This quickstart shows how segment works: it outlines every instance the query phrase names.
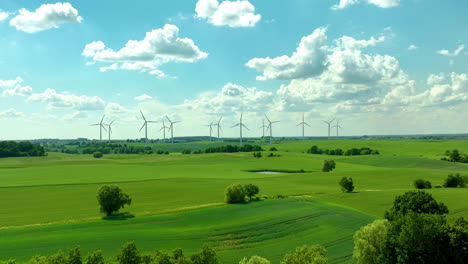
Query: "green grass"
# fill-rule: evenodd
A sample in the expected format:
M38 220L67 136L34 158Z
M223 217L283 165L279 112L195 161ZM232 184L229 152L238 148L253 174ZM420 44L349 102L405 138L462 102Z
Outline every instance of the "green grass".
M293 250L297 245L310 244L326 245L330 260L349 260L352 249L352 235L361 226L373 221L375 217L355 210L330 204L316 200L301 198L294 199L272 200L253 202L248 204L232 205L154 216L133 218L122 220L95 221L83 223L21 228L0 231L0 247L4 258L13 258L23 261L36 254L50 254L62 249L80 245L84 253L101 248L108 257L115 256L120 246L130 240L136 241L138 247L145 252L149 253L157 249L171 250L182 245L189 254L205 243L214 246L222 263L237 263L244 256L261 255L277 263L284 254Z
M23 235L19 241L34 241L42 246L35 247L25 242L21 254L15 254L23 259L29 258L36 249L40 252L50 252L63 247L59 242L47 248L48 240L43 242L33 233L42 228L55 228L70 229L67 239L82 238L81 231L73 232L74 228L88 225L103 228L114 223L113 221L101 221L96 198L97 191L103 184L110 183L117 184L134 199L132 205L126 209L137 217L120 223L131 223L135 221L153 221L147 219L185 215L184 211L190 209L200 209L188 212L201 218L206 215L207 223L199 222L197 228L208 229L217 225L226 230L236 230L242 226L230 226L210 221L210 212L221 212L233 206L222 207L225 187L233 183L253 183L259 185L262 195L308 196L329 203L360 211L364 215L382 217L384 211L388 209L396 196L413 189L413 180L420 178L430 180L433 186L441 184L449 173L459 172L463 175L468 174L468 164L454 163L439 160L446 149L458 149L463 153L468 153L468 141L457 140L437 141L403 140L319 140L315 141L295 141L287 143L274 144L280 157L264 157L271 152L265 151L263 158L254 158L251 153L223 153L192 155L173 153L169 155L106 155L101 159L96 159L89 155L70 155L50 152L48 157L0 158L0 207L2 211L0 219L0 245L7 243L6 235L21 231ZM468 195L468 188L442 189L429 190L437 200L446 203L451 212L450 217L468 216L468 208L465 202ZM311 145L317 145L321 148L340 149L367 147L380 150L381 155L371 156L333 156L303 154ZM254 247L258 254L273 252L279 253L282 244L287 243L289 248L306 243L293 239L298 229L292 229L286 239L270 239L277 248L269 245ZM352 177L356 185L355 193L342 194L337 183L342 176ZM176 240L166 248L179 247L194 250L203 240L193 243L187 238ZM218 251L225 260L233 260L230 255L238 257L244 255L242 246ZM297 171L302 169L308 172L302 173L272 175L247 172L253 170ZM320 172L324 159L334 159L338 167L331 173ZM110 239L98 247L108 248L112 255L123 242ZM293 215L286 206L279 206L272 211L274 215ZM142 247L157 248L159 244L151 245L150 240L136 236L137 245L141 239ZM274 217L265 211L272 209L274 205L257 210L267 215L264 221L275 221ZM261 245L262 236L247 234L245 240L258 238L254 245ZM112 231L95 231L94 236L112 237ZM312 222L304 221L302 228L320 228L323 223L317 226ZM324 227L323 235L335 236L334 229ZM256 210L250 211L252 218L262 219ZM193 147L196 143L177 145L181 149ZM249 205L241 208L255 208L269 201ZM7 255L0 246L0 259L5 259ZM196 234L186 229L186 235ZM343 256L335 254L330 248L331 256ZM271 145L264 145L263 149L269 149ZM37 226L30 229L24 226ZM348 245L346 255L350 254ZM206 142L197 145L205 146ZM341 224L334 228L341 228Z

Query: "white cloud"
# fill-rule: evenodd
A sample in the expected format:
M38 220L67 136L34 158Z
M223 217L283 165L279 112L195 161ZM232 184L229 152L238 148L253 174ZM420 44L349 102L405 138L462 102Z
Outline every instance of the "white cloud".
M0 117L5 118L11 118L20 117L24 116L24 114L15 110L16 109L11 108L10 109L0 112Z
M115 70L119 69L126 70L135 70L149 73L161 77L166 76L158 68L160 65L174 61L179 62L188 62L192 63L206 58L208 54L200 50L190 38L179 38L179 28L174 25L167 24L162 28L153 30L147 33L144 39L140 41L134 40L129 40L125 46L117 51L107 48L103 42L99 41L95 41L85 46L82 55L86 57L91 57L94 61L105 62L113 62L110 66L101 67L99 71L104 72L108 70Z
M60 24L68 22L75 23L81 23L82 19L83 18L78 15L78 11L69 3L58 3L54 4L43 4L37 9L33 12L31 12L23 8L19 10L19 15L10 20L10 25L15 27L18 30L23 31L28 33L32 33L41 31L53 28L58 28Z
M408 48L408 50L413 51L413 50L417 50L419 47L413 44L411 44Z
M6 20L9 16L9 14L0 9L0 21Z
M134 97L134 100L141 101L149 100L152 99L152 96L150 96L146 94L144 94Z
M400 4L400 0L340 0L338 4L337 5L333 5L332 8L334 10L347 8L347 7L363 2L374 5L381 8L386 8L395 7L399 5Z
M455 57L459 55L464 48L464 45L459 45L458 48L451 53L450 51L446 49L438 50L437 52L438 54L450 57Z
M441 73L437 74L432 74L428 77L427 81L427 85L432 86L442 83L445 79L445 75L444 73Z
M17 96L26 96L31 94L33 89L29 86L22 86L23 79L20 77L18 77L14 80L0 80L0 88L4 88L5 89L2 93L3 98L4 97Z
M246 63L246 66L255 69L263 74L257 77L258 80L265 80L280 79L287 80L299 78L304 78L319 75L325 69L326 49L326 28L318 28L311 34L302 38L295 52L289 57L286 55L274 58L253 58Z
M255 7L248 1L223 1L220 3L216 0L199 0L196 5L195 9L196 13L196 17L209 20L207 21L213 25L220 26L228 26L233 28L242 27L253 27L259 22L261 18L261 14L255 14Z
M70 108L81 111L85 111L100 110L104 109L105 104L104 100L97 96L91 97L84 95L80 95L80 96L65 92L63 93L58 93L55 89L48 88L42 93L35 93L28 97L27 101L38 102L42 102L47 103L50 108Z

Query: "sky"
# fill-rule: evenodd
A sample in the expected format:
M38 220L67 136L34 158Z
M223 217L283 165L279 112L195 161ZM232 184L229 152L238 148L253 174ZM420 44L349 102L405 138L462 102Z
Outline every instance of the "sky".
M99 139L99 128L90 124L98 123L104 114L104 124L114 121L112 137L116 139L143 138L141 110L148 120L160 122L148 124L148 138L162 138L162 121L167 115L172 121L182 121L174 125L174 136L209 136L209 123L221 119L222 137L238 137L239 129L233 127L243 112L243 123L250 129L243 132L246 137L262 136L261 126L266 114L271 121L281 121L273 125L273 136L300 136L302 116L309 125L305 129L306 136L327 136L328 130L324 120L340 120L340 136L405 134L464 133L468 131L468 40L468 2L464 0L272 0L226 1L218 0L127 1L115 0L54 2L38 0L2 0L0 4L0 139L77 138Z

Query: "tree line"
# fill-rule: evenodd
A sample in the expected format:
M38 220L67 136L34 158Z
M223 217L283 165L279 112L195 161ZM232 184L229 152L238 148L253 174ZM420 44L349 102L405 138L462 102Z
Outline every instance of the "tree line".
M460 153L457 149L455 149L451 151L450 150L446 150L446 152L444 153L446 157L442 157L441 160L444 160L452 162L468 163L468 155Z
M37 156L45 156L46 154L44 149L42 146L28 142L3 141L0 141L0 158L3 157L14 157Z
M321 149L317 146L315 145L308 149L307 149L306 153L311 154L317 154L334 155L341 156L345 155L346 156L367 155L377 155L381 153L378 150L369 148L368 147L356 148L352 148L345 151L342 149Z
M209 147L204 150L193 150L195 151L188 150L184 150L183 149L182 154L193 154L214 153L227 153L244 152L248 152L263 151L262 147L257 145L252 145L246 144L242 146L233 145L229 145L213 147Z

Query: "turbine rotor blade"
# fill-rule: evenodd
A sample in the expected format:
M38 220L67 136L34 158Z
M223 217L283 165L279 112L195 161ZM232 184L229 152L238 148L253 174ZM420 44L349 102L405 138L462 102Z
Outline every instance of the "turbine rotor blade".
M104 119L105 115L103 115L103 116L100 123L102 123Z
M248 130L251 130L243 124L241 124L242 126Z
M231 127L231 128L239 126L241 124L237 124Z
M142 117L146 122L146 119L144 115L140 109L140 112L142 116Z
M145 127L147 123L145 122L140 129L139 132L141 132L141 130Z
M167 119L171 124L172 122L166 114L166 116Z
M269 122L271 123L269 119L266 114L264 114L266 118L268 121Z

